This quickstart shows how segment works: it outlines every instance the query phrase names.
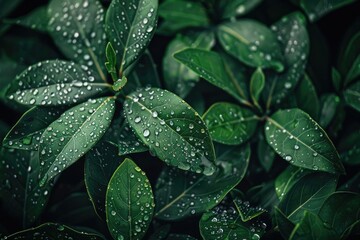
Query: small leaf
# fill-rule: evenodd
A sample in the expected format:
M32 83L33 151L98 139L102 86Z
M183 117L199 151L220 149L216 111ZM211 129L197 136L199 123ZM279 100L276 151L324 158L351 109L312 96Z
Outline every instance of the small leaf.
M338 235L341 236L341 239L347 239L347 237L353 233L358 234L359 233L360 219L360 211L359 213L360 205L360 195L356 193L346 192L336 192L329 196L326 200L322 206L319 212L319 216L325 223L329 227L335 230Z
M244 176L249 162L250 154L250 149L247 145L246 147L228 147L218 158L218 162L219 168L212 176L206 176L190 172L186 172L173 168L166 167L161 173L156 186L156 217L163 220L173 221L182 219L196 214L200 214L214 207L224 198L226 194L240 182Z
M14 19L4 20L5 23L15 24L21 26L33 29L42 32L47 32L48 20L49 22L47 11L47 7L45 6L40 6L28 14L24 16Z
M114 239L141 239L145 234L150 223L151 222L154 208L154 201L151 186L144 172L130 159L125 159L112 176L109 183L106 194L106 217L109 230Z
M281 210L276 207L275 208L275 217L276 223L279 229L280 233L284 239L289 239L290 236L295 226L295 224L290 221Z
M331 73L333 85L336 91L340 91L342 86L341 87L342 83L342 80L340 72L335 68L334 67L331 69Z
M280 46L273 32L264 25L259 22L252 20L239 20L237 21L220 25L216 32L221 45L229 54L237 58L242 62L251 67L272 68L280 72L284 70L283 59Z
M114 85L112 87L114 91L120 91L127 83L127 78L123 75L124 76L120 79L117 79L114 83Z
M350 106L355 109L355 110L360 111L360 81L358 81L345 90L344 93L345 100L349 106Z
M263 0L221 0L223 1L219 1L219 9L221 13L222 18L225 19L234 17L238 16L242 16L246 14L250 11L252 10L259 5L262 1Z
M322 205L328 196L330 196L335 190L337 182L336 178L332 175L325 173L313 173L304 176L290 189L281 201L278 206L281 211L294 223L300 222L302 218L305 211L309 211L316 214L318 213Z
M96 71L101 79L105 81L106 80L104 63L105 59L105 51L104 51L106 44L105 31L103 26L104 22L104 10L99 1L95 0L71 0L73 1L51 0L48 9L48 15L50 19L48 26L48 30L56 45L58 46L65 56L82 65L86 65Z
M344 168L341 163L339 156L333 144L323 129L306 113L299 109L290 109L286 110L280 110L267 119L267 122L265 126L265 132L266 138L271 147L284 159L293 165L309 169L323 171L327 172L344 174L345 172Z
M265 84L265 77L261 69L262 68L257 68L257 69L253 74L251 78L250 85L250 93L253 103L260 108L258 101L259 101L259 98L264 88Z
M131 127L142 142L149 147L151 152L168 165L175 166L181 169L211 175L215 170L214 160L215 156L213 145L206 126L199 115L184 101L174 94L164 90L153 88L146 88L137 91L128 96L124 104L124 112Z
M123 72L142 55L153 36L155 27L156 27L158 2L157 0L132 0L128 1L118 0L113 0L108 9L106 14L105 27L107 35L112 45L115 49L116 54L120 57L119 61L120 65L119 75L122 77Z
M356 77L354 78L351 76L356 76L357 74L353 75L352 73L358 73L356 66L356 62L360 61L359 60L360 42L360 32L357 25L356 24L348 30L344 40L342 43L340 55L338 58L338 67L339 71L344 78L345 76L344 82L344 86L345 86L349 85L352 81L356 79ZM355 70L354 72L351 70Z
M85 66L81 66L74 63L58 60L51 60L49 61L44 61L29 67L23 72L11 83L7 92L8 98L22 104L30 105L45 106L67 105L81 102L88 98L99 94L109 87L110 85L106 83L96 81L92 72Z
M324 128L328 127L328 126L334 118L335 114L338 112L338 108L340 103L340 99L337 95L333 94L326 94L321 96L320 103L320 117L319 115L320 122L319 120L320 125Z
M242 144L246 141L252 136L256 129L258 119L256 115L249 110L242 108L237 105L229 103L223 102L213 104L203 116L203 118L209 130L211 138L215 141L225 144L232 145Z
M116 81L117 77L117 73L116 58L116 54L114 49L111 43L109 42L108 41L105 52L106 52L106 56L107 62L105 62L105 66L108 72L111 76L114 82Z
M103 135L109 126L113 116L115 100L111 97L103 97L105 98L91 99L70 109L65 112L45 130L41 137L39 150L40 170L41 184L45 183L63 171L75 162L95 145Z
M63 109L47 108L34 107L24 113L24 114L13 127L3 140L3 146L9 148L19 149L26 150L38 150L41 135L47 127L61 115Z
M13 234L9 236L5 237L5 239L10 240L26 239L39 240L49 239L54 240L72 239L83 240L104 240L104 237L97 234L91 233L87 233L82 231L80 232L73 229L67 226L56 223L45 223L37 227L24 230Z
M105 214L105 195L107 187L111 177L115 171L122 161L122 158L118 156L118 151L117 147L109 143L103 142L102 141L93 148L87 153L86 158L84 169L84 177L87 190L88 194L96 212L102 219L106 219Z
M290 164L283 172L279 174L275 180L275 188L277 195L278 196L281 201L283 198L294 185L303 177L311 172L305 169L296 167L291 165Z

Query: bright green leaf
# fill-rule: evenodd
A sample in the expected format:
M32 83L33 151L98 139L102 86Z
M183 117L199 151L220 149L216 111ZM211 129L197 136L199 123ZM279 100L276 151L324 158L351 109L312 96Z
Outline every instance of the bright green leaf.
M128 80L127 79L123 74L123 77L121 79L117 79L114 83L112 87L114 91L119 91L126 85Z
M250 82L250 95L254 104L259 107L260 107L258 102L259 100L259 98L264 88L265 84L265 77L261 69L262 68L258 68L252 75Z
M358 111L360 111L360 81L358 81L345 90L344 93L345 100L349 106L350 106Z

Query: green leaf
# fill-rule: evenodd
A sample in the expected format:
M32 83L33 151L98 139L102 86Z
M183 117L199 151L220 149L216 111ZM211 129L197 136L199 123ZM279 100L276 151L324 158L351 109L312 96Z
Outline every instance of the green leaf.
M197 240L197 238L195 238L189 235L181 234L171 234L165 239L168 240Z
M338 154L333 144L323 129L306 113L299 109L289 109L287 110L280 110L271 116L267 118L267 122L265 126L265 132L266 138L271 147L284 159L293 165L309 169L323 171L327 172L344 174L345 171Z
M56 223L45 223L37 227L28 229L18 232L6 237L7 240L29 239L36 240L43 240L47 239L56 240L70 239L85 240L103 240L104 238L97 234L91 233L87 233L82 231L80 232L73 229L65 225L60 224Z
M344 91L344 95L346 103L353 108L358 111L360 111L360 80L352 85Z
M102 219L106 219L105 214L105 195L107 187L111 177L115 171L122 161L122 158L118 156L118 151L117 147L109 143L101 141L93 148L87 153L86 158L84 169L84 176L86 187L88 194L96 212Z
M48 23L49 21L47 11L47 6L40 6L28 14L24 16L14 19L5 20L4 22L7 23L14 24L32 29L42 32L47 32Z
M155 228L154 232L149 238L149 240L162 240L166 238L169 234L171 227L170 223L169 224L163 225L156 228L154 227Z
M235 22L225 23L219 26L217 30L217 35L221 45L228 53L247 65L252 67L271 68L275 69L277 71L283 71L284 67L281 49L275 34L262 23L252 20L246 19L248 20L239 20Z
M219 102L212 105L203 116L203 118L208 128L210 135L213 140L223 144L234 145L241 144L248 140L255 132L258 120L257 116L249 110L242 108L237 105L230 103L223 102Z
M319 217L325 222L326 226L330 227L335 230L338 235L343 239L345 239L353 233L359 233L360 221L360 195L355 193L347 192L336 192L329 196L326 200L322 206L319 212Z
M301 168L300 168L290 165L281 173L276 177L275 182L275 187L276 193L280 200L284 199L283 198L289 191L301 178L310 173L312 172L305 169Z
M313 173L304 176L297 182L294 185L287 193L281 201L278 206L281 211L294 223L300 222L303 216L305 211L309 211L313 213L317 214L326 198L332 194L335 190L337 182L336 178L332 175L325 173Z
M261 165L265 170L268 173L273 165L273 161L274 163L276 153L275 152L269 145L266 141L265 138L265 136L261 133L258 140L257 149L257 156L259 161Z
M62 114L62 109L34 107L24 113L24 114L12 128L5 137L3 141L3 146L9 148L19 149L26 150L38 150L40 138L45 129Z
M23 0L14 0L10 1L8 0L6 1L2 1L1 4L2 6L0 10L0 18L2 18L12 12Z
M154 200L151 186L144 172L130 159L125 159L112 176L109 183L106 194L106 217L109 230L114 239L141 239L145 234L152 219L154 208Z
M275 208L275 220L280 232L280 233L284 239L289 239L290 236L295 226L295 224L290 221L281 210L276 207Z
M107 36L112 45L115 49L116 54L121 57L119 59L120 66L119 75L122 77L123 72L142 55L153 36L155 26L156 28L158 1L156 0L131 0L129 1L113 0L108 9L106 14L105 27Z
M117 79L114 83L112 87L114 91L119 91L126 85L128 80L127 79L124 74L123 77L121 79Z
M251 98L254 104L259 108L260 108L260 106L258 102L259 100L259 98L264 88L265 84L265 77L261 69L262 68L257 68L253 74L252 75L250 82L250 92Z
M347 32L342 43L341 50L341 51L338 58L338 67L340 72L342 76L347 78L344 81L344 86L346 86L354 80L356 79L354 77L353 79L346 77L352 75L351 72L352 67L355 67L354 70L356 69L355 65L354 65L358 60L357 61L359 55L360 45L360 35L359 26L355 23Z
M237 16L241 16L246 14L252 10L259 5L262 1L263 0L221 0L223 1L219 1L219 10L223 19L232 18Z
M151 152L168 165L175 166L181 169L211 175L215 170L214 160L215 156L213 145L209 133L205 124L197 113L183 100L174 94L165 90L154 88L141 89L127 96L124 105L124 112L131 127L142 142L149 147Z
M285 16L270 27L279 40L281 45L282 52L284 59L285 70L281 73L271 73L266 77L267 81L268 97L268 106L272 103L278 104L295 89L304 72L309 52L309 44L310 46L309 37L306 28L306 21L304 16L299 11Z
M41 187L39 185L39 178L38 178L40 166L38 156L35 152L31 151L15 150L2 148L0 152L0 157L1 161L0 168L0 199L2 211L17 219L17 223L22 225L24 227L30 226L40 215L44 209L49 198L52 187L52 182Z
M320 103L320 114L319 118L320 120L319 122L322 127L325 128L329 125L334 118L335 114L338 112L338 108L340 103L340 99L337 95L333 94L326 94L321 96Z
M115 99L112 97L103 97L105 98L91 99L70 109L65 112L45 130L41 137L39 149L40 170L41 184L45 183L63 171L75 162L95 145L103 135L109 126L113 116L115 108Z
M246 201L239 196L236 196L233 200L235 206L240 215L242 221L245 222L249 221L257 217L266 212L266 210L260 207L256 206L257 207L251 206L251 205L249 201Z
M169 220L173 221L178 220L197 214L201 214L217 205L225 196L225 195L241 181L245 174L249 163L250 153L250 149L247 145L246 147L229 147L219 155L217 159L218 165L218 169L212 176L206 176L186 171L186 172L173 168L167 167L163 169L156 185L155 195L156 203L156 217L163 220Z
M337 189L340 191L349 191L353 192L360 193L360 172L359 172L356 174L346 182Z
M359 78L360 74L360 53L354 61L352 66L346 76L346 83L349 83L358 78Z
M195 72L200 76L212 84L220 88L228 93L242 103L247 103L246 98L244 91L237 80L229 75L229 69L225 66L223 61L221 57L218 53L205 50L197 49L193 49L189 48L175 54L174 55L175 58Z
M116 54L114 49L111 43L112 42L108 42L105 52L106 52L106 56L107 62L105 62L105 66L108 72L111 76L113 81L115 82L117 79L117 73L116 58Z
M360 157L359 159L360 153L360 131L358 128L356 131L352 131L351 133L344 135L344 138L339 141L339 143L338 148L341 153L341 159L345 164L352 165L356 165L360 164Z
M168 44L165 55L163 59L163 72L165 84L168 89L183 98L186 97L199 79L199 75L189 69L179 62L173 58L174 53L185 49L191 47L193 48L210 49L215 42L215 37L213 33L208 31L194 32L196 31L183 35L179 35Z
M92 72L85 66L81 66L74 63L58 60L51 60L49 61L44 61L29 67L16 78L9 86L7 93L8 98L22 104L30 105L45 106L67 105L81 102L91 97L99 94L109 87L110 85L106 83L96 81Z
M105 71L105 51L104 51L106 44L105 31L103 26L104 22L104 10L99 1L95 0L74 0L70 1L56 0L51 0L48 9L48 15L50 18L48 26L48 30L55 43L65 56L82 65L86 65L96 71L101 79L105 81L106 80Z
M275 191L274 181L272 180L270 181L266 181L262 183L259 185L254 186L247 191L245 195L245 198L249 200L249 201L270 211L272 211L273 206L277 206L279 201Z
M341 87L342 83L342 78L340 73L337 69L333 67L331 70L331 73L333 85L336 91L340 91L342 86Z
M307 211L306 210L303 218L300 223L297 224L294 229L289 238L289 240L317 240L340 239L336 235L334 231L326 227L322 221L316 214Z

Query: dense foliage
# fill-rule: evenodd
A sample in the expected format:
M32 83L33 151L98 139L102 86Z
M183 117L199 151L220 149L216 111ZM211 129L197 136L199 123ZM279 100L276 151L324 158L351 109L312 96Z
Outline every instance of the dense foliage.
M19 0L2 0L0 10L0 97L2 101L0 167L0 237L7 239L199 239L347 239L359 238L360 230L360 23L355 10L352 18L344 24L337 19L345 35L333 39L324 37L319 21L324 21L343 9L349 11L360 7L354 0L312 1L303 0L281 1L253 0L75 0L52 0L35 3Z

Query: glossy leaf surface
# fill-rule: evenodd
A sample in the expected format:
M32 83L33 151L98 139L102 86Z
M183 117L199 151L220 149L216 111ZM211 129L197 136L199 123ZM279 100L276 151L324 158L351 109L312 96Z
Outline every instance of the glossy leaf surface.
M245 14L246 14L253 9L263 1L261 0L223 0L218 3L221 13L223 19L229 18L237 16L241 16Z
M347 104L358 111L360 111L360 81L358 81L345 90L344 94L345 100L347 103Z

